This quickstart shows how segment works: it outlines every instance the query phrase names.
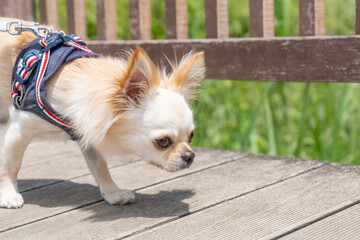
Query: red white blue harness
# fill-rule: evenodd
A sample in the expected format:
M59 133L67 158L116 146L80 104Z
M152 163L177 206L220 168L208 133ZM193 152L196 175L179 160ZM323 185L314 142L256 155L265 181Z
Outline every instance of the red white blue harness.
M99 56L86 47L86 45L82 39L76 35L52 34L50 38L45 41L45 39L35 39L24 48L19 54L15 63L12 78L12 89L11 96L14 104L17 109L31 112L51 123L59 127L68 133L73 140L77 140L78 138L75 133L70 120L60 114L51 106L46 97L46 90L45 83L54 75L61 65L67 62L80 57L95 57Z

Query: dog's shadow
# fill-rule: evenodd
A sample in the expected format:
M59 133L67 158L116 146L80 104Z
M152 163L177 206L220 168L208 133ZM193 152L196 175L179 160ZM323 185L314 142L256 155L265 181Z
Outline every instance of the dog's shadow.
M136 198L135 203L122 206L118 205L111 205L101 200L100 192L98 187L90 184L77 183L70 181L64 181L60 184L56 184L56 188L51 186L40 188L22 193L26 204L32 205L36 205L47 208L67 207L66 211L70 208L76 209L73 211L88 211L89 215L86 219L94 221L109 221L121 218L134 218L138 217L153 218L157 218L186 215L189 211L189 204L182 201L196 195L192 190L176 190L155 192L154 194L136 193ZM30 185L34 182L38 183L41 182L45 185L54 181L53 179L36 179L32 180L19 180L19 186Z

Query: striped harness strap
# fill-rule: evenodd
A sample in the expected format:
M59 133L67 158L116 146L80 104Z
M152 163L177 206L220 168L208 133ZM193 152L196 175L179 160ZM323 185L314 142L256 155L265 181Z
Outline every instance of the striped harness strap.
M39 50L33 50L28 54L19 60L17 66L15 77L13 81L11 96L14 104L17 109L21 109L22 102L26 89L29 78L33 71L36 71L35 80L35 95L36 103L40 111L52 123L64 129L72 128L71 124L58 114L45 107L43 96L40 92L40 88L49 62L51 50L55 47L61 44L72 47L76 50L80 50L89 53L94 53L89 49L87 48L85 42L79 37L75 35L67 35L58 35L47 40L41 39L38 40L42 48Z

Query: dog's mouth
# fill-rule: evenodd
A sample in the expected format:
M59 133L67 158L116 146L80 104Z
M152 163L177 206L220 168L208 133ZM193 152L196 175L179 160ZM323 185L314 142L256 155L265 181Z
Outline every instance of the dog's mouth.
M162 169L168 172L176 172L190 167L191 163L187 164L183 163L185 164L178 165L172 164L167 164L167 166L165 166L165 167L159 164L152 162L148 162L149 164L161 169Z
M162 169L164 169L164 167L159 164L151 162L149 162L149 164L159 168Z

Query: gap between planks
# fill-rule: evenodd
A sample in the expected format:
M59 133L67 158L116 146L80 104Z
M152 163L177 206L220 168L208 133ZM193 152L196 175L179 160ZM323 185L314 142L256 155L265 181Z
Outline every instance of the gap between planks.
M264 172L267 177L261 180L256 182L254 187L245 187L240 184L240 189L246 188L241 192L244 193L253 192L254 189L262 189L266 185L271 186L289 179L299 176L299 173L308 172L312 169L316 169L317 168L328 163L313 161L306 161L298 159L286 158L280 158L272 157L264 155L249 155L249 158L243 157L241 158L247 160L242 163L239 161L233 161L232 167L238 166L236 163L243 167L248 166L248 163L253 162L255 159L260 161L262 166L268 166L265 168L259 168L260 172ZM212 171L208 169L206 169L210 171L201 171L201 174L192 174L194 179L193 180L201 178L210 174L212 176L212 174L219 171L226 171L226 166L218 166L217 168L213 167ZM232 193L227 197L220 194L220 197L215 198L215 202L221 202L224 200L232 199L240 194L236 193L232 194ZM165 222L163 219L157 219L155 223L150 221L145 224L147 226L141 226L142 228L158 226L157 225ZM104 204L99 202L98 204L91 205L91 207L83 210L89 211L91 209L102 208L101 204ZM267 170L269 166L275 167L280 165L279 171L271 171L266 174ZM173 216L169 216L169 220L164 220L167 222L178 219L178 215L184 215L176 212L177 215ZM72 218L72 215L77 216L80 214L76 211L69 215L67 215L60 218ZM128 235L138 231L138 229L134 229L125 231L124 235ZM51 222L63 221L58 219L53 219L46 224L51 224ZM204 200L209 204L203 204L208 206L213 205L212 200L209 203L209 200ZM192 212L199 212L195 210L200 208L205 209L204 206L195 207L195 208ZM18 229L18 233L22 231L27 231L25 227L25 229ZM157 188L150 188L145 191L149 192L148 190L152 191ZM168 181L163 188L166 189L166 185L172 184ZM42 226L47 223L35 223L38 225L40 224ZM271 160L275 160L276 163L273 164ZM184 182L178 179L178 183ZM7 233L15 234L17 233L12 232ZM248 170L253 169L251 166L249 169ZM272 184L268 184L270 180ZM290 162L292 167L289 166ZM227 164L231 164L229 161ZM101 238L105 238L103 235ZM114 224L119 224L115 222ZM173 183L177 181L173 181ZM62 225L62 227L66 227ZM28 228L32 226L28 226ZM105 208L109 209L108 207ZM63 236L62 234L59 235Z
M195 239L200 236L203 239L233 239L239 236L243 239L277 239L284 235L280 234L291 230L295 230L307 223L312 224L314 220L322 219L355 205L360 201L359 191L357 189L358 181L354 182L354 177L358 179L359 167L355 168L333 164L325 164L312 171L308 171L308 174L300 174L295 178L289 179L275 186L270 186L266 189L257 191L242 198L238 197L233 199L227 204L222 204L197 214L194 212L186 218L179 218L172 222L163 226L161 224L148 231L141 234L129 236L130 239L152 239L156 236L162 236L165 240L170 236L177 236L173 239ZM317 196L325 191L325 195L320 195L319 201L312 203L308 201ZM242 210L238 209L238 217L236 214L236 206L242 206ZM339 195L337 191L342 188L344 193ZM298 234L296 239L303 239L302 235ZM331 237L331 232L326 234ZM293 239L291 234L288 239ZM263 202L262 198L268 199Z
M358 239L360 234L359 228L360 204L351 207L334 215L317 222L310 226L301 229L293 233L282 238L282 239L286 240L291 239L325 239L329 240L346 239Z
M158 227L168 223L173 222L180 219L199 212L204 210L209 209L224 203L229 202L236 199L252 193L280 183L291 179L315 170L319 168L323 167L329 163L325 162L324 163L314 167L290 176L284 178L279 180L265 185L254 189L247 192L242 193L238 195L215 203L196 210L192 212L189 212L184 214L153 225L145 228L139 231L134 232L126 236L119 238L115 238L118 239L125 239L131 237L136 237L137 234L143 233L155 227Z
M271 239L279 239L287 236L291 237L291 234L296 232L297 231L305 228L311 225L343 211L352 207L360 203L360 199L358 197L353 199L352 199L345 202L323 212L316 214L314 219L313 220L305 219L296 224L292 225L289 226L284 229L281 230L281 232L276 232L268 237Z

